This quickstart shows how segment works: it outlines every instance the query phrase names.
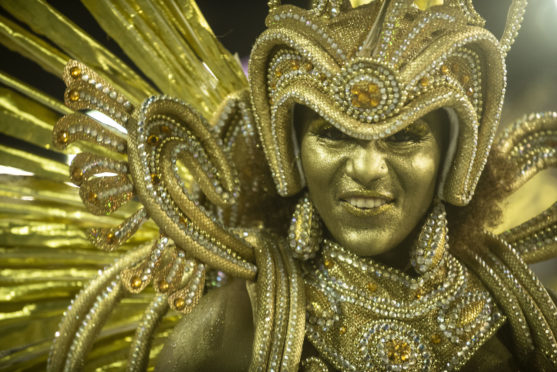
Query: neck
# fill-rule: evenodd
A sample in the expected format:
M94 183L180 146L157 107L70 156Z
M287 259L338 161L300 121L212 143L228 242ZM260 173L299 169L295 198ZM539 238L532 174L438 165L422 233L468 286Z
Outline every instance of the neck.
M416 228L399 244L395 247L384 253L371 257L370 258L382 264L399 270L403 272L415 273L412 269L410 262L410 256L413 246L417 244L417 238L420 230ZM420 226L424 223L421 223L417 226Z

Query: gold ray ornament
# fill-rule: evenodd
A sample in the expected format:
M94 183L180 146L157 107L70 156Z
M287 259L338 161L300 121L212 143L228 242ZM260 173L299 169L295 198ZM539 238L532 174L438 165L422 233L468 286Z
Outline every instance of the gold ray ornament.
M418 7L420 10L424 11L434 6L439 6L444 4L444 0L414 0L414 5Z

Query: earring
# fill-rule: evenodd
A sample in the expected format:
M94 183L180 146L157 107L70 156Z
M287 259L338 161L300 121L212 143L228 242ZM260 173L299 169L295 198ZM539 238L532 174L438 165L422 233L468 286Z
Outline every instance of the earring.
M316 209L306 193L298 202L292 217L289 232L289 245L295 258L302 260L307 260L314 257L319 250L322 239L322 232L320 219Z
M438 198L434 199L432 211L428 216L418 238L418 242L412 251L411 258L411 263L417 273L422 275L429 271L438 265L443 258L448 247L448 235L446 213L444 205Z

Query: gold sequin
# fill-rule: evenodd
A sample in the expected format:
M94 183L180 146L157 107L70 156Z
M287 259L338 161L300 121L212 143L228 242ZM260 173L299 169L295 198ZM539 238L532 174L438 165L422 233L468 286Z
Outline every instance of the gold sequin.
M445 75L449 74L450 72L450 68L446 65L445 64L441 66L441 73Z
M90 193L89 191L88 198L89 202L93 203L94 202L98 199L98 197L97 193L91 191Z
M131 278L130 283L130 284L133 289L137 289L141 287L142 283L142 282L140 278L141 277L135 276Z
M80 99L80 95L79 91L74 89L69 92L68 96L70 100L70 101L75 102L79 100Z
M113 232L109 232L106 236L107 242L110 244L114 244L116 240L115 238L115 234Z
M77 66L75 66L71 68L70 73L71 77L75 79L79 78L81 76L82 72L81 68Z
M415 297L418 299L422 298L422 297L424 294L424 290L420 288L420 290L419 288L415 294Z
M58 133L57 140L60 143L64 144L68 143L69 139L69 136L67 132L66 131L62 131Z
M407 361L410 356L411 352L411 348L409 344L405 341L394 339L386 342L385 344L387 351L387 356L391 362L395 364L399 364Z
M148 144L154 146L158 144L160 140L159 137L153 134L152 134L148 137L147 142Z
M169 283L165 280L164 279L160 281L158 286L160 291L162 292L166 292L169 288Z
M176 308L176 309L180 310L184 308L185 304L185 300L182 298L176 298L173 303Z
M71 177L74 180L77 182L81 182L83 178L83 174L84 176L82 169L81 169L77 167L73 169Z
M377 284L373 282L369 282L367 285L367 287L368 291L373 293L374 292L378 289L378 288Z
M471 87L466 90L466 94L468 97L472 97L474 93L473 89Z

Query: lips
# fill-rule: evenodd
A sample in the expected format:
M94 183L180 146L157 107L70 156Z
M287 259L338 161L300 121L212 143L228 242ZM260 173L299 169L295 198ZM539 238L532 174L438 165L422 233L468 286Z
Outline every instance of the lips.
M394 199L388 195L372 191L367 192L352 192L342 193L338 199L343 207L353 214L360 216L366 216L375 215L383 212L393 205Z
M362 209L368 209L380 207L388 202L387 200L378 198L372 198L354 197L350 197L345 200L343 200L351 205L351 206Z

